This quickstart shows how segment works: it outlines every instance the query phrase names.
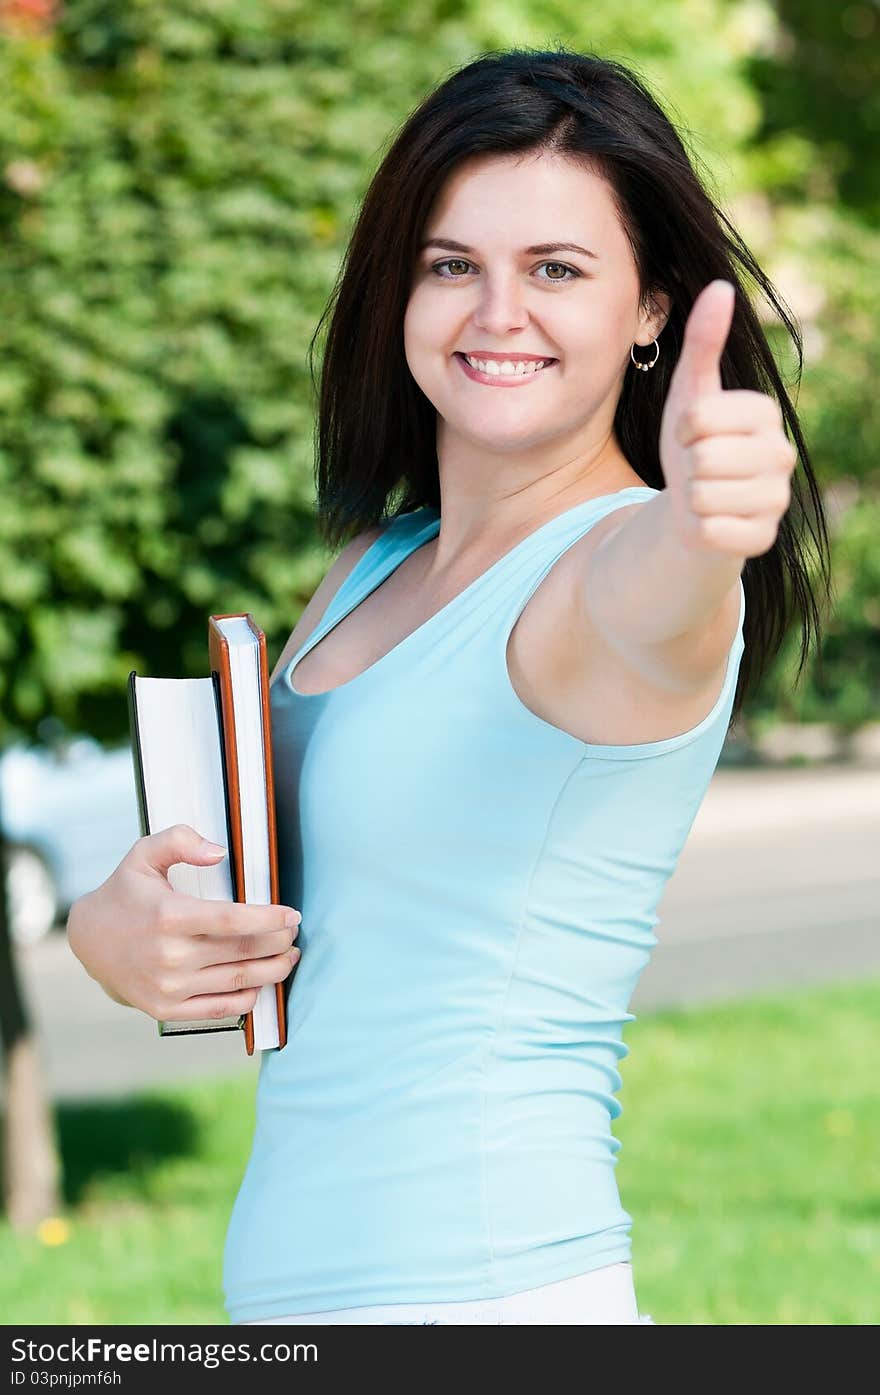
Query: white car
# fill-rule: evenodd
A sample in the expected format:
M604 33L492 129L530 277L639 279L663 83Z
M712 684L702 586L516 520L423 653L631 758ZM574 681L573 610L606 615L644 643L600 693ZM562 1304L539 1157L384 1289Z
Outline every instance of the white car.
M0 755L0 818L7 849L7 891L12 938L18 944L32 944L63 923L74 900L101 884L140 835L132 755L129 745L108 750L91 738L75 738L54 748L15 746Z

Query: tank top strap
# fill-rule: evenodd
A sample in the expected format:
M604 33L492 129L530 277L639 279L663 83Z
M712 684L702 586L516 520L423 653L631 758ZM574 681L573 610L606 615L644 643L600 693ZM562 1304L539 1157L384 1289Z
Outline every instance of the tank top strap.
M437 618L447 632L450 657L453 652L463 661L466 653L476 653L488 643L496 647L499 636L505 642L516 620L542 579L564 552L602 518L621 507L648 500L662 491L646 486L634 486L608 495L598 496L575 505L539 526L505 554L464 590ZM436 632L431 637L435 643L441 636Z
M317 627L307 643L310 648L347 613L352 610L386 579L409 554L439 530L439 512L434 508L423 507L394 517L387 522L379 536L367 547L332 597Z
M597 497L574 506L539 528L508 556L509 564L497 577L494 597L483 597L486 604L485 620L496 624L506 638L527 603L543 579L568 548L585 536L600 520L620 508L637 503L646 502L662 491L648 486L633 486L611 494Z

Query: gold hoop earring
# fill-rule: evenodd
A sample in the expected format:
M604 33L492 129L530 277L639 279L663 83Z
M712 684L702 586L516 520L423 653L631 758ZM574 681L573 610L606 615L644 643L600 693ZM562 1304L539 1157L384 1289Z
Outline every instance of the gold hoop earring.
M637 369L647 371L655 365L659 356L660 351L659 344L656 338L652 341L656 348L656 352L652 361L643 363L636 360L633 354L633 349L635 345L631 345L630 353L631 359Z

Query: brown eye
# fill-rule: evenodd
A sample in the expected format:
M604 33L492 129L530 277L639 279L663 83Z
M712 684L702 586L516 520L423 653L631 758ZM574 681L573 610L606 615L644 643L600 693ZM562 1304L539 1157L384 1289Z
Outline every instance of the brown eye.
M549 262L542 264L545 267L554 267L568 274L561 277L552 276L547 278L552 281L564 281L568 279L573 279L580 274L562 263Z
M432 268L433 273L441 276L440 269L442 267L457 266L466 267L471 264L461 259L449 259L435 264ZM461 279L456 276L447 276L440 279Z

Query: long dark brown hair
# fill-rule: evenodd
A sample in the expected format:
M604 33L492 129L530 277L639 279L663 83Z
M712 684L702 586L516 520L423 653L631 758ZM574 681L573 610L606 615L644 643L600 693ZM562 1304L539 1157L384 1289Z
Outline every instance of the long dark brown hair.
M707 282L724 277L737 288L734 315L721 362L722 388L759 390L776 398L799 457L791 482L791 501L771 549L744 564L745 641L733 711L734 717L780 648L796 614L803 628L798 679L814 638L818 649L820 617L806 558L808 535L814 545L825 601L831 596L830 548L821 498L796 413L743 282L755 282L789 333L798 353L797 384L803 368L802 337L792 314L737 232L703 187L676 128L639 77L620 62L559 47L552 51L518 49L484 54L443 81L401 125L365 193L334 289L311 340L308 359L315 388L314 347L324 322L330 317L317 397L316 450L317 525L324 543L335 549L367 527L405 510L440 505L435 408L414 381L405 359L403 324L419 247L432 206L455 168L472 156L549 153L570 157L606 178L634 256L644 308L658 291L670 295L672 310L658 340L663 350L651 373L627 370L614 417L614 434L628 462L649 487L664 488L658 443L662 411L692 304Z

